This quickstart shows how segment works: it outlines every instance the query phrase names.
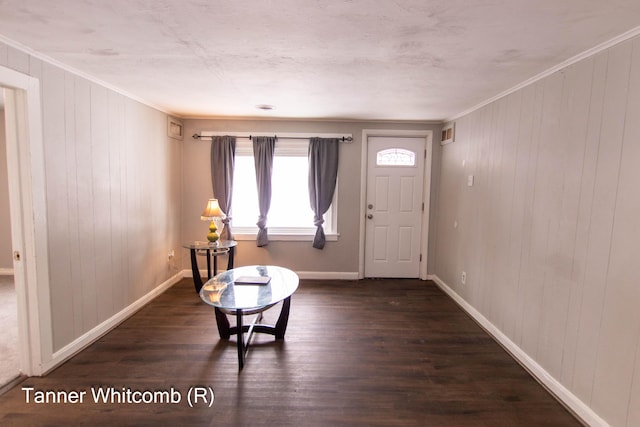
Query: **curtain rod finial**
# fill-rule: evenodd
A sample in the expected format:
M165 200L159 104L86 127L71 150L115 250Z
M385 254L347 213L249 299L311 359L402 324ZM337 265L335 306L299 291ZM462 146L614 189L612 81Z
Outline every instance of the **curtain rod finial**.
M200 134L199 136L196 132L195 134L193 134L192 138L195 139L200 139Z

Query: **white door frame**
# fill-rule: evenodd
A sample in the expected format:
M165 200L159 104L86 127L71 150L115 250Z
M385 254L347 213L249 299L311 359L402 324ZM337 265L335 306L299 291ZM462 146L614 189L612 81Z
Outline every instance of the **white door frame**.
M423 198L425 205L422 215L421 234L421 249L422 259L420 262L420 279L427 280L428 243L429 231L429 221L431 182L433 130L394 130L372 129L363 129L362 134L361 165L360 230L359 257L358 279L364 279L365 255L366 197L367 192L368 148L368 137L424 137L426 144L426 158L424 168L424 177Z
M11 217L12 249L20 254L20 260L13 259L14 273L17 296L21 371L27 376L40 375L50 369L53 351L49 286L47 219L46 208L46 188L43 138L41 114L40 83L37 79L0 65L0 87L13 89L5 92L5 117L7 132L7 160Z

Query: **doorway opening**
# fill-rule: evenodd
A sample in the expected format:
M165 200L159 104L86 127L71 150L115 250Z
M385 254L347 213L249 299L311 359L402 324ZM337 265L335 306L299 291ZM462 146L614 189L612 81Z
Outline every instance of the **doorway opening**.
M52 346L51 313L49 289L48 252L43 134L41 116L40 83L38 79L0 65L0 88L3 92L6 153L6 161L10 218L11 254L16 300L19 372L26 376L41 375L52 367Z
M18 326L17 297L14 278L12 254L11 225L7 156L4 105L4 93L0 90L0 325L3 325L0 329L0 388L5 385L11 383L20 376L20 348Z

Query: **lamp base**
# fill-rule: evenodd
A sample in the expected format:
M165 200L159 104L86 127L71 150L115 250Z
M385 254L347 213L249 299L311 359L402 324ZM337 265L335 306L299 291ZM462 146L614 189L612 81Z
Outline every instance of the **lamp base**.
M214 221L211 221L209 228L209 232L210 231L207 235L207 239L209 242L209 246L213 246L218 244L219 236L217 233L217 228Z

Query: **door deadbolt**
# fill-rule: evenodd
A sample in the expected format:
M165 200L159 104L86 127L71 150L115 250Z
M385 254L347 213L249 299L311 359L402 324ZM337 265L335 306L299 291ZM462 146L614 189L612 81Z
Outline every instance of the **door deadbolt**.
M372 204L368 204L368 209L373 209L373 205Z

